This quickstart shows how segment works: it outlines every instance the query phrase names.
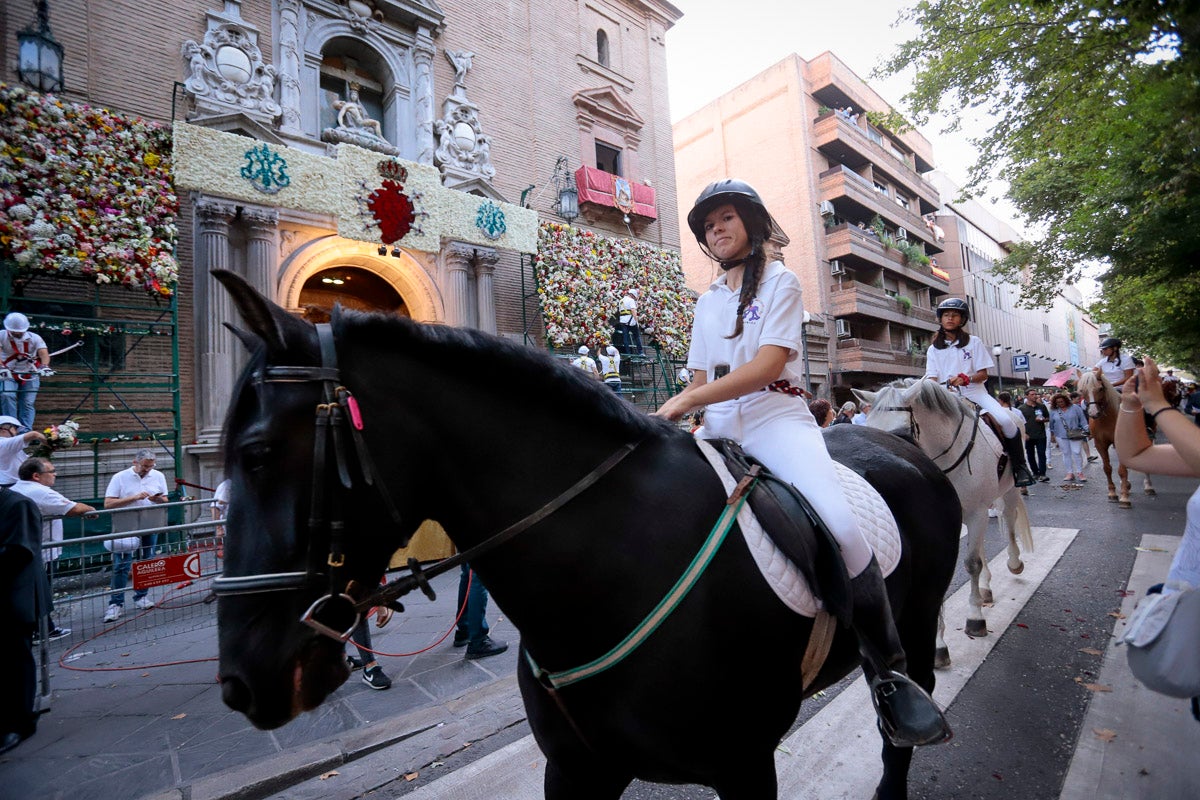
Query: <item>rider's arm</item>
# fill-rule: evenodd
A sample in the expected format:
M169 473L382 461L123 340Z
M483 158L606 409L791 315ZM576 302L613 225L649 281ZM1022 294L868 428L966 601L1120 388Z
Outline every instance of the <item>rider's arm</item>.
M984 368L975 372L971 377L970 382L973 383L985 383L988 377L988 370Z
M704 370L696 370L692 384L680 394L673 397L657 410L656 414L675 421L695 408L737 398L762 389L780 377L787 362L791 349L778 345L762 345L753 359L732 371L718 380L708 383Z
M47 347L41 347L36 352L38 362L41 367L47 367L50 363L50 355Z
M1167 437L1171 444L1153 445L1150 441L1143 419L1143 411L1152 414L1169 407L1163 395L1156 365L1152 359L1146 358L1146 365L1131 384L1137 391L1123 393L1116 429L1116 445L1118 457L1125 466L1142 472L1189 477L1200 476L1200 428L1184 415L1168 411L1155 417L1159 428Z

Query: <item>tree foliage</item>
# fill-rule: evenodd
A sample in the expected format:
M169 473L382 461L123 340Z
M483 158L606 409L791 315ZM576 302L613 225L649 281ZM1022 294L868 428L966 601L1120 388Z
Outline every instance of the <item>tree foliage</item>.
M892 74L916 66L916 78L905 100L919 125L940 111L959 119L970 110L983 111L996 122L976 143L981 153L965 191L972 191L995 175L1009 183L1009 197L1043 237L1020 245L997 269L1011 277L1025 277L1024 302L1032 306L1047 306L1062 284L1078 280L1084 264L1106 263L1096 314L1120 335L1154 355L1200 365L1200 325L1191 324L1200 308L1200 283L1194 278L1200 245L1200 5L1190 0L923 0L901 17L919 25L921 34L902 45L880 70Z

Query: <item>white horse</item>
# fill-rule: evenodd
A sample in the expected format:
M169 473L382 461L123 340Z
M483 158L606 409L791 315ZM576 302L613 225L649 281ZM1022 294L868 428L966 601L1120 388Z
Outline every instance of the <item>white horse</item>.
M938 465L951 481L958 493L968 540L963 563L970 577L971 588L965 632L972 637L986 636L988 631L982 608L993 603L989 569L982 553L989 521L988 508L994 504L997 508L1001 529L1008 541L1008 569L1015 575L1024 570L1020 549L1032 550L1034 546L1027 509L1007 465L1001 473L998 467L1005 451L1000 439L981 416L979 407L931 380L911 380L894 381L876 393L853 390L857 397L873 405L865 424L911 438ZM935 666L947 668L951 662L944 638L944 621L940 620Z

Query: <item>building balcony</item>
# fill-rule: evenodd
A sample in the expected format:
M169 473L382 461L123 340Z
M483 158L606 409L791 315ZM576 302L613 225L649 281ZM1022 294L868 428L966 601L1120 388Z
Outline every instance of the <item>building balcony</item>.
M925 244L927 253L939 253L944 250L928 229L922 217L899 205L890 198L878 192L872 182L845 166L839 165L821 173L819 177L819 201L840 201L839 205L851 207L855 214L842 212L843 217L861 216L869 219L877 214L892 226L905 228L910 241L920 241Z
M844 223L825 230L826 255L828 259L844 261L848 266L856 268L868 267L888 269L909 280L928 287L936 294L946 293L949 289L949 278L948 273L915 263L908 263L902 253L894 249L885 249L877 237L869 235L853 226Z
M882 290L853 280L830 286L828 314L838 318L860 316L926 331L931 333L939 329L933 310L912 305L908 307Z
M656 192L653 187L627 180L599 169L583 165L575 173L575 181L581 206L589 204L597 209L614 209L618 212L649 220L657 219L656 200Z
M913 354L907 351L894 350L890 343L858 338L844 338L837 341L836 354L836 365L834 369L835 373L865 372L908 377L920 377L925 373L925 354Z
M829 111L814 120L813 132L816 147L830 158L856 171L869 164L885 172L910 193L916 196L920 202L923 213L934 213L940 206L940 193L915 168L912 158L891 147L882 135L851 122L835 112Z

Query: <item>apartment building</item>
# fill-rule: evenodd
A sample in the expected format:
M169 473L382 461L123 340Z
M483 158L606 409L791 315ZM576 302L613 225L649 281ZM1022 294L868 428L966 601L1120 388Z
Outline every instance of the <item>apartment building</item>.
M1020 235L977 200L957 200L962 188L940 170L927 175L944 200L936 216L936 225L945 233L944 252L939 258L940 265L949 273L951 293L968 299L972 315L971 331L992 346L998 375L1003 384L1041 384L1062 366L1089 367L1099 361L1099 329L1086 310L1081 292L1074 286L1063 286L1050 309L1027 309L1019 306L1020 286L994 274L993 265L1007 255Z
M937 326L933 310L952 285L937 261L945 246L932 217L942 206L938 191L924 176L935 167L931 144L916 130L888 130L883 120L892 109L874 90L831 52L807 61L793 54L674 125L677 188L681 222L704 185L723 177L737 177L755 185L788 238L782 259L801 279L806 309L812 314L807 349L813 386L838 402L850 398L850 388L874 388L891 379L923 375L925 350ZM689 287L703 292L716 276L713 265L686 236L681 248Z

